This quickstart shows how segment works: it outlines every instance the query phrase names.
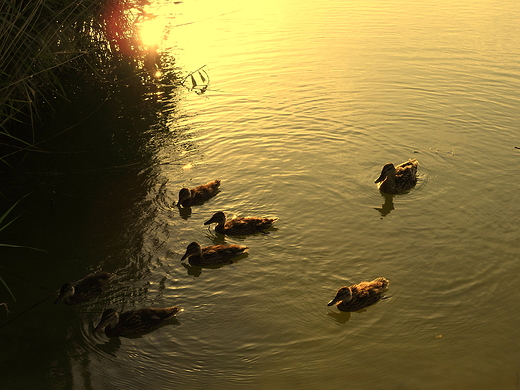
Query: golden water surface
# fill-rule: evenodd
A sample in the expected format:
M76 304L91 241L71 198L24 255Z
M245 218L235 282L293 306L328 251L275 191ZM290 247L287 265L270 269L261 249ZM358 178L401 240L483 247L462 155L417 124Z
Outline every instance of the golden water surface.
M203 67L207 90L197 94L189 77L168 125L178 141L157 148L153 180L129 184L130 190L121 191L121 203L139 186L141 203L124 205L130 210L144 210L131 221L122 221L110 213L110 205L93 215L96 239L85 245L98 256L95 265L118 269L119 281L97 301L78 312L68 311L67 331L51 336L69 365L46 360L50 381L75 389L458 389L518 389L520 368L519 295L517 286L520 267L520 210L518 176L520 137L520 8L517 1L375 1L233 1L189 0L175 5L166 0L157 4L155 25L169 34L159 49L173 56L184 75ZM105 307L123 310L150 305L178 305L185 309L174 322L142 336L109 340L90 331ZM382 276L390 279L389 298L360 313L343 314L326 305L339 287ZM178 261L191 241L207 245L223 242L250 246L248 257L218 269L192 269ZM277 216L276 231L239 239L219 236L202 223L219 209L230 215ZM402 163L409 158L419 159L419 183L409 194L382 196L373 184L385 162ZM214 179L222 180L221 191L214 199L183 214L171 207L181 187L198 185ZM147 264L139 272L124 264Z

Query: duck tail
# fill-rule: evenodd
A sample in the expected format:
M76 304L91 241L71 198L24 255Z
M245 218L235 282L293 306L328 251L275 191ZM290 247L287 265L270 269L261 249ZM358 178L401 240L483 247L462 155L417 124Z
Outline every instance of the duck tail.
M374 282L379 284L381 289L387 289L389 285L389 280L384 277L379 277L374 280Z
M413 169L417 170L419 163L417 159L409 159L406 164L406 165L410 166L411 169Z

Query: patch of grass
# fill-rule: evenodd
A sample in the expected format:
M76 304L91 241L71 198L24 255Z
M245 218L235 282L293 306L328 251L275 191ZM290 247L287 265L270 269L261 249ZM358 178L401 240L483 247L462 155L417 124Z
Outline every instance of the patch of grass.
M7 228L10 224L14 222L19 216L17 216L9 221L4 223L13 210L21 201L25 196L20 199L11 206L0 218L0 232ZM40 251L47 252L41 249L24 246L15 245L7 244L0 243L0 247L10 247L30 249ZM8 285L5 281L0 274L0 281L5 287L8 291L12 297L15 302L17 300Z
M138 37L136 24L147 17L144 8L149 0L2 0L0 4L0 161L9 166L6 155L31 149L41 135L27 132L20 133L13 124L17 122L34 123L41 108L51 109L55 96L66 97L62 81L64 77L79 77L96 80L117 81L117 70L130 68L146 77L147 73L142 71L145 62Z

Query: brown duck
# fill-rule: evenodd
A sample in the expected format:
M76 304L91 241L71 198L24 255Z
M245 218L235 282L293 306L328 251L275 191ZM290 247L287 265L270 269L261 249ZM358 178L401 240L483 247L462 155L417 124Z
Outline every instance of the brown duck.
M103 314L98 325L95 327L94 332L99 332L103 330L108 337L115 337L146 332L155 329L163 322L171 318L183 309L176 307L168 307L164 308L145 308L127 311L119 315L114 309L107 309Z
M194 266L205 266L222 264L231 263L233 258L247 251L248 247L234 244L232 245L217 245L202 247L196 242L192 242L187 247L185 254L182 256L181 261L187 258L190 264Z
M416 185L417 181L417 173L418 161L415 159L409 159L409 160L396 166L391 163L384 165L380 177L374 183L378 183L378 187L381 192L389 194L397 194L408 191Z
M65 304L72 305L82 302L97 294L101 293L103 288L113 275L104 271L100 271L90 275L88 275L82 279L74 283L65 283L62 287L57 298L54 303L56 304L63 301Z
M208 225L212 223L217 223L215 230L217 233L229 235L247 235L262 232L266 229L270 228L279 218L268 218L246 217L239 217L228 220L223 212L219 211L214 214L209 220L204 223L204 225Z
M339 310L345 312L350 312L357 311L374 304L381 299L388 288L389 284L388 278L381 277L369 282L363 282L346 287L342 287L338 290L336 296L326 305L329 306L336 305Z
M221 180L215 180L199 186L192 189L182 188L179 192L179 200L177 204L178 207L189 207L193 205L199 205L203 203L214 196L218 193Z

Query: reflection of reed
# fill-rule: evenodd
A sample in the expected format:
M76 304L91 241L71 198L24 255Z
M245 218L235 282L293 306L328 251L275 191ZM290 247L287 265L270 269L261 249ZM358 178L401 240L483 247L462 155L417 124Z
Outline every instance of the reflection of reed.
M394 195L387 194L381 193L382 196L385 200L381 207L379 208L373 208L376 210L380 213L381 217L384 217L388 215L394 208L393 199Z

